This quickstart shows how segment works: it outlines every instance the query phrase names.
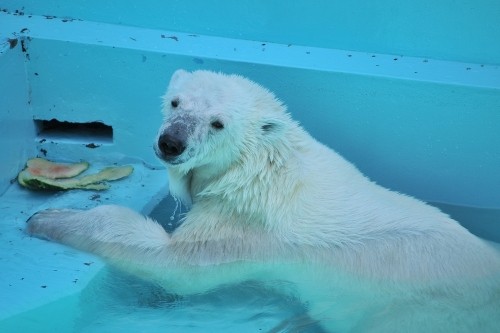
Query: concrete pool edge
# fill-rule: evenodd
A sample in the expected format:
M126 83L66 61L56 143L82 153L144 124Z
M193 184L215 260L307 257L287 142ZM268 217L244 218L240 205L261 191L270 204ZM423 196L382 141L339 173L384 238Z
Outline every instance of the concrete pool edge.
M201 61L206 58L284 67L300 68L313 70L428 82L494 89L500 89L500 69L498 65L477 64L438 60L390 54L378 54L354 51L282 44L198 35L169 31L142 28L104 23L43 16L21 16L0 12L0 29L7 38L27 38L55 40L117 48L190 56Z

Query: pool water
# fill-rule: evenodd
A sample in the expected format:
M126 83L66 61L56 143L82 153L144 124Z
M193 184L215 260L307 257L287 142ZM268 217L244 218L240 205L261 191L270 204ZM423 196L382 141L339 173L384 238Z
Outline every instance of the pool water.
M0 332L73 332L77 333L118 332L180 332L184 333L209 332L315 332L324 332L320 322L316 322L307 315L308 305L304 303L294 294L293 286L284 281L277 281L275 286L265 286L252 280L238 285L230 285L202 294L183 296L173 294L153 283L139 279L100 263L98 258L92 258L89 266L101 265L81 290L6 318L0 321ZM456 218L472 226L481 225L483 229L474 230L478 234L492 238L497 237L491 224L500 217L500 211L440 204L435 204ZM156 219L171 233L180 223L185 210L176 200L161 190L157 198L153 198L145 207L144 212ZM89 194L81 191L64 194L34 194L50 200L71 202ZM146 183L157 181L163 171L141 169L141 165L135 165L135 176ZM66 249L62 246L36 239L30 241L69 253L78 251ZM126 184L117 184L114 193L123 193L134 180L130 179L122 181ZM64 269L64 262L50 264L51 269ZM8 193L19 192L23 195L34 195L19 188ZM331 308L343 303L332 300ZM46 281L50 290L58 286ZM152 173L151 180L147 179L147 173ZM19 234L26 242L26 236L21 236L21 229ZM108 201L104 194L101 200ZM26 254L30 254L30 249L25 249ZM77 258L70 254L71 259ZM89 200L92 204L96 200Z
M323 332L320 326L307 316L307 307L295 298L277 293L254 282L248 282L241 285L224 287L202 295L181 296L170 294L160 287L111 269L107 268L100 272L81 294L65 298L0 322L0 331L5 332L73 332L77 333L134 332L184 332L188 333L203 332L295 332Z

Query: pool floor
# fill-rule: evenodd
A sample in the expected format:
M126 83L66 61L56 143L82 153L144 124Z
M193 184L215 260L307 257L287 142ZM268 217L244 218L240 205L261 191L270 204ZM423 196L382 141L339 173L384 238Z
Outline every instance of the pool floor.
M61 245L30 237L24 233L25 224L28 218L36 212L50 207L89 208L102 204L121 204L143 212L161 200L166 193L167 180L165 170L156 170L137 160L125 158L119 161L90 161L92 166L89 173L114 163L133 165L134 171L128 178L110 183L111 189L100 192L96 191L36 192L24 189L14 180L9 188L0 198L0 207L3 217L0 226L0 235L2 239L0 243L0 293L2 297L0 304L0 320L14 316L79 293L104 266L99 259L91 255L77 251ZM137 196L139 189L144 189L144 195Z

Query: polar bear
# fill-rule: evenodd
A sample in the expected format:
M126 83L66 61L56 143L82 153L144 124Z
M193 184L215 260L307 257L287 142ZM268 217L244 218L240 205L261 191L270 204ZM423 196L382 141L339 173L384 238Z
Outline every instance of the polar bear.
M39 212L28 221L27 233L100 255L111 263L137 275L160 283L168 290L180 294L201 293L222 285L254 280L277 287L276 281L288 281L294 285L293 293L307 304L310 316L331 332L491 332L500 329L500 254L486 242L476 237L439 210L411 197L384 188L369 180L354 166L329 148L315 140L291 118L284 105L269 91L244 77L204 71L189 72L180 69L173 74L164 99L164 118L155 145L156 155L166 163L171 193L190 208L181 225L170 235L158 223L127 208L118 206L102 206L89 210L52 209Z

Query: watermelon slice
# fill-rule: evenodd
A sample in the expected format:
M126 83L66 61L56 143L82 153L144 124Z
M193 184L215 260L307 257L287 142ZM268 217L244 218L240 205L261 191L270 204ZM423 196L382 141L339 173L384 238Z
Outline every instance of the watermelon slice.
M71 178L76 176L87 170L89 166L89 162L83 162L70 164L66 164L56 163L40 158L34 158L27 161L27 168L31 174L35 176L39 176L51 179L67 178Z
M94 190L104 190L110 187L106 182L120 179L129 176L133 171L133 167L129 166L108 167L95 174L86 175L78 178L74 178L88 168L89 164L86 162L71 164L59 164L39 158L28 160L27 168L20 172L18 176L18 181L21 185L30 189L39 190L50 190L54 191L59 190L79 189Z

